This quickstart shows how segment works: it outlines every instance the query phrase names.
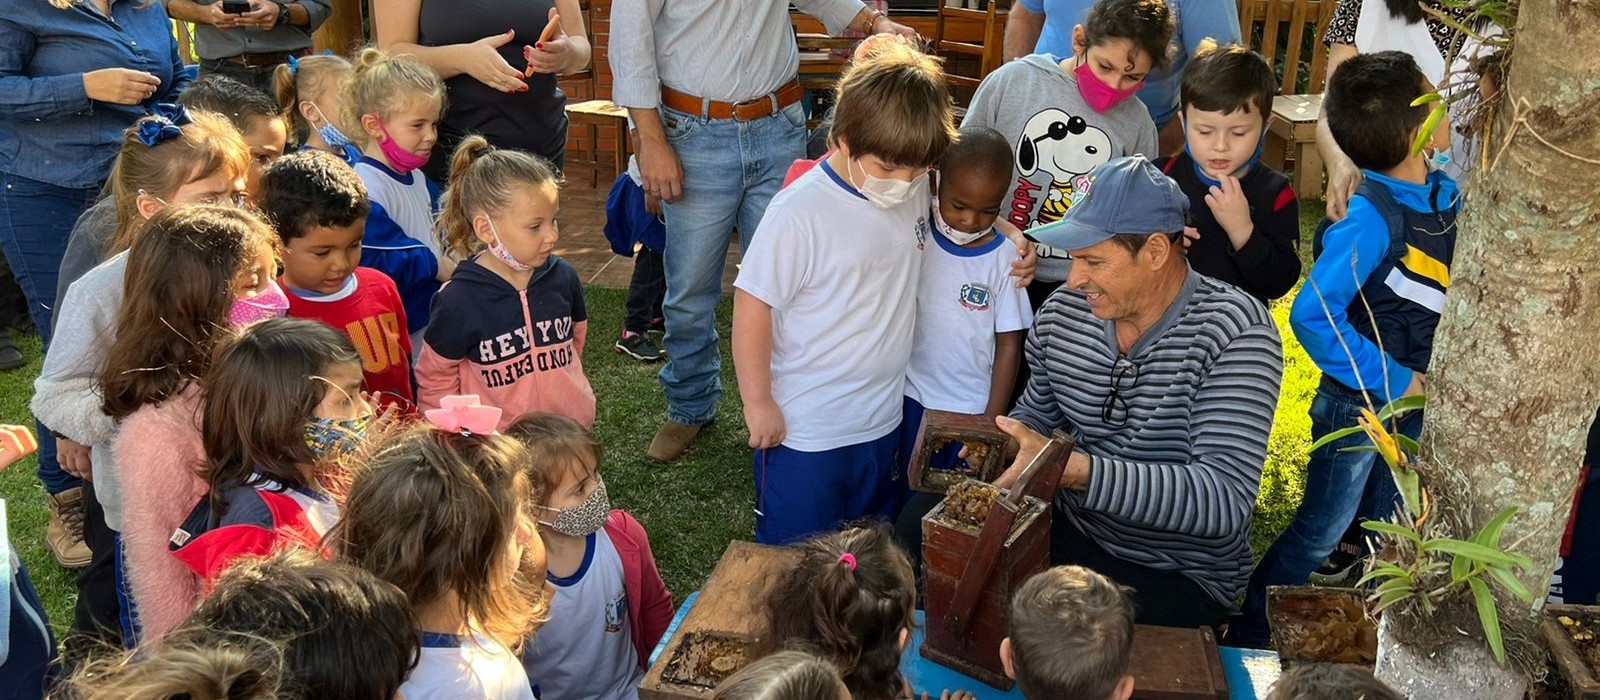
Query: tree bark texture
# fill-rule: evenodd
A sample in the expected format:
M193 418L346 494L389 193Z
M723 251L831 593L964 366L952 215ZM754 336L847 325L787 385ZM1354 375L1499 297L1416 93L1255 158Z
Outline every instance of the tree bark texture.
M1457 524L1453 536L1466 538L1507 505L1520 508L1502 538L1507 549L1530 556L1536 565L1520 578L1541 600L1531 607L1495 588L1502 621L1514 626L1538 614L1552 573L1579 474L1587 429L1600 403L1600 45L1600 3L1595 0L1522 0L1496 118L1476 162L1462 211L1449 288L1432 359L1422 459L1438 512ZM1492 665L1477 619L1442 615L1398 617L1389 627L1404 648L1407 638L1455 636L1454 646L1476 647L1477 655L1465 649L1409 649L1412 668L1379 669L1384 679L1411 698L1501 697L1466 669L1468 658ZM1434 674L1424 666L1443 666Z

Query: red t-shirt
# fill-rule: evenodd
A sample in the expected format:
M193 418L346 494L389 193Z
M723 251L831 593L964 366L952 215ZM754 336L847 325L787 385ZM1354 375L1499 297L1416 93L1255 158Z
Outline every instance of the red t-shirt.
M378 393L382 405L395 405L408 412L415 410L411 374L411 347L404 307L394 282L380 271L365 267L357 267L354 274L356 282L354 290L337 292L325 297L303 298L290 289L288 316L318 320L346 334L362 358L365 390Z

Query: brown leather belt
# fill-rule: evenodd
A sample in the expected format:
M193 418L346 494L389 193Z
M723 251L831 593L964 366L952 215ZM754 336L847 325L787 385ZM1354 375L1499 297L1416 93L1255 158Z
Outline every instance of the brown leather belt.
M261 67L274 66L286 62L291 55L299 56L304 52L270 52L268 53L255 53L226 57L219 60L249 67Z
M804 91L797 80L792 79L773 92L744 102L732 103L705 99L662 86L661 91L661 103L674 110L713 119L734 119L738 121L750 121L774 114L786 107L797 102L803 97Z

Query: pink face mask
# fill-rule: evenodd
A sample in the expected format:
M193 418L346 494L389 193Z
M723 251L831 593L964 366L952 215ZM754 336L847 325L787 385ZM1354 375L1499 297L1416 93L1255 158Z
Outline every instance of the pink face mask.
M236 327L242 327L261 321L284 316L289 308L289 299L276 282L269 282L266 288L253 297L236 299L229 311L229 321Z
M1101 81L1094 73L1091 67L1086 62L1080 62L1074 72L1080 94L1088 105L1097 113L1103 113L1131 97L1145 84L1142 80L1129 88L1122 90L1115 89Z
M429 160L429 154L425 153L420 155L400 147L390 134L382 120L375 117L384 137L379 143L380 150L387 161L399 172L403 174L417 169L426 165Z

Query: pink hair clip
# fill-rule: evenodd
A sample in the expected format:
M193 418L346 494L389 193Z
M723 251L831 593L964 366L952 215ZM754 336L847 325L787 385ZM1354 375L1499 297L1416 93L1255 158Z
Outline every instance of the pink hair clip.
M857 567L857 561L855 556L852 553L846 552L839 555L838 562L846 564L853 573Z
M426 419L441 430L468 435L495 435L502 412L500 408L481 405L478 395L453 395L441 398L439 408L424 411Z

